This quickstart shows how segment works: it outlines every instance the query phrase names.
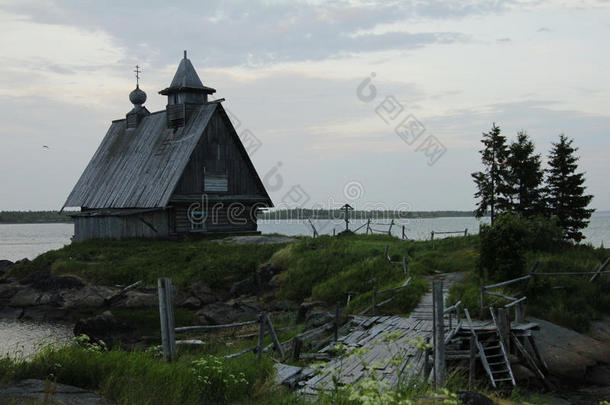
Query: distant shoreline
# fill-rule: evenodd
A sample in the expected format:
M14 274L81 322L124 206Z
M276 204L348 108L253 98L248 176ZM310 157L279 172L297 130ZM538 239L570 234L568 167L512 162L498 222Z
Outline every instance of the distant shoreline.
M54 223L73 223L71 216L74 212L44 211L0 211L0 224L31 224ZM474 217L473 211L458 211L440 210L438 211L416 211L408 212L380 211L350 211L350 217L354 220L371 218L374 219L403 219L426 218L459 217ZM343 212L336 210L319 210L303 209L283 210L285 209L263 213L259 215L259 220L286 220L327 219L343 219Z

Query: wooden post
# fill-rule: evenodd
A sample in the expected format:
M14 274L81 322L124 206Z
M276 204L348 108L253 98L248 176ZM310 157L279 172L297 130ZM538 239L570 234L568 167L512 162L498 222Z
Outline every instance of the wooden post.
M469 344L470 351L469 360L469 371L468 386L471 391L473 387L474 380L476 368L476 348L475 337L471 334Z
M507 354L511 353L510 352L510 321L508 311L504 308L497 308L497 315L498 329L500 336L504 343L506 350Z
M284 354L283 349L275 332L273 326L269 317L265 312L264 315L266 322L269 328L270 334L271 334L274 345L279 353L280 354L280 358L283 359L284 358Z
M294 361L298 361L300 358L300 353L302 348L302 344L303 342L300 338L296 337L293 340L293 350L292 357Z
M443 281L438 280L433 282L433 302L434 334L434 364L435 386L436 391L440 390L444 384L446 371L444 339L444 308L443 285Z
M525 321L525 315L524 311L525 307L523 302L519 302L515 307L515 322L518 323L524 323Z
M465 227L464 234L465 237L468 236L468 229L466 228Z
M402 225L402 239L405 240L406 240L406 238L405 225Z
M370 228L371 230L370 225L371 219L369 218L367 221L367 225L366 232L367 236L369 233ZM372 231L371 232L372 234Z
M264 313L260 313L258 317L259 323L260 324L259 331L257 349L257 356L259 360L261 359L262 355L264 340L265 326L265 321Z
M333 230L333 236L336 236L336 231L334 227Z
M172 297L172 286L171 279L167 278L158 278L158 295L161 332L163 353L163 361L170 362L176 359L176 355L175 330Z
M481 317L482 319L486 319L484 318L485 310L485 287L483 284L481 287L480 301L480 305L481 311L480 309Z
M391 231L394 224L394 219L392 219L390 224L389 226L388 235L390 236L392 235Z
M372 301L372 313L374 317L376 314L376 301L377 289L375 286L373 290Z
M338 331L340 319L340 309L339 302L336 303L335 313L334 332L334 340L335 342L338 341Z
M424 355L424 380L427 380L430 374L432 368L431 365L430 359L431 349L427 348L426 349ZM427 345L428 344L430 343L430 337L426 337L425 341Z

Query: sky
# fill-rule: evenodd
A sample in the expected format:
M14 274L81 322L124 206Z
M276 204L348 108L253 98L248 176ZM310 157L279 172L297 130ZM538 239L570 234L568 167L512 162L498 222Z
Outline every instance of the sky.
M157 92L169 85L185 49L205 85L215 88L250 153L253 162L277 206L334 207L347 202L358 209L443 210L474 210L474 186L470 173L480 170L480 136L496 122L511 142L522 129L531 136L544 163L552 144L562 133L573 139L580 157L579 170L585 172L587 191L594 196L591 208L610 210L609 163L610 151L610 1L378 1L164 1L0 1L0 210L59 210L114 120L123 118L132 107L127 96L135 86L134 65L142 67L140 86L149 95L145 105L151 112L165 109L166 98Z

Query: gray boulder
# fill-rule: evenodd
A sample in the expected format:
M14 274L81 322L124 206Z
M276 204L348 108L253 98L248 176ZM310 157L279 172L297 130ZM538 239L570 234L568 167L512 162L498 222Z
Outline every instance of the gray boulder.
M156 291L136 291L132 290L125 293L123 297L120 298L114 306L118 308L137 308L154 307L158 307L158 295Z
M94 342L98 342L103 341L109 348L118 344L130 345L139 340L135 332L134 328L116 319L110 311L106 311L99 315L87 318L79 319L76 323L73 330L75 336L86 334Z
M610 363L610 342L604 342L540 319L531 318L531 320L539 325L540 329L533 332L535 340L540 352L548 367L550 373L563 381L574 383L586 383L588 376L596 367Z
M190 290L190 294L201 302L202 305L207 305L218 301L218 297L214 293L210 287L200 282L196 282L191 286Z
M10 299L20 291L23 287L22 287L17 283L7 283L3 284L0 284L0 301L4 300L8 300Z
M40 303L41 292L31 287L27 287L19 290L12 295L9 305L13 307L27 307L39 305Z
M94 287L85 286L85 287L78 289L69 289L62 292L61 295L63 302L63 306L67 309L72 309L76 310L81 309L89 309L100 308L105 305L105 300L103 295Z
M0 260L0 277L4 275L5 273L14 263L8 260Z

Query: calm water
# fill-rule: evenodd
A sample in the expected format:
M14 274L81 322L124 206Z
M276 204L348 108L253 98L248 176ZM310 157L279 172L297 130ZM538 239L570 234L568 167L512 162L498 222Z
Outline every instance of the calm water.
M38 255L49 250L57 249L69 243L73 232L73 224L0 224L0 258L14 261L24 258L33 259ZM421 240L430 238L430 231L463 231L468 228L468 234L477 234L481 222L487 223L489 219L485 218L480 221L471 217L449 217L441 218L397 220L391 231L394 236L400 237L402 233L402 226L405 226L407 238ZM263 234L276 233L287 235L312 235L312 227L307 221L297 220L269 220L259 222L259 229ZM610 211L594 213L588 228L582 232L586 235L586 242L598 247L602 243L607 247L610 243ZM338 232L344 229L344 222L340 220L312 220L314 226L319 234L332 234L334 229ZM381 232L388 233L390 220L377 220L372 222L371 228ZM361 220L354 220L350 225L350 229L354 230L366 222ZM357 232L364 232L365 226Z
M73 338L72 328L66 325L43 323L38 323L22 321L6 321L0 320L0 357L8 355L12 357L27 357L33 354L46 344L68 344Z

